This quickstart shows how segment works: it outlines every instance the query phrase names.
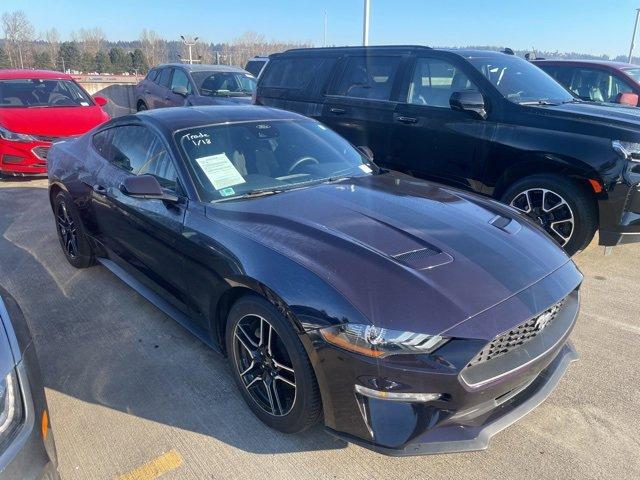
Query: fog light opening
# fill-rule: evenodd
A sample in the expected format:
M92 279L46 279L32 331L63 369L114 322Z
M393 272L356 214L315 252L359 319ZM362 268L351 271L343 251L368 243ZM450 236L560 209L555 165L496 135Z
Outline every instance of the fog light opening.
M402 392L395 392L375 390L361 385L355 384L355 391L360 394L367 397L391 401L410 402L416 402L423 403L441 399L443 395L439 393L424 393Z

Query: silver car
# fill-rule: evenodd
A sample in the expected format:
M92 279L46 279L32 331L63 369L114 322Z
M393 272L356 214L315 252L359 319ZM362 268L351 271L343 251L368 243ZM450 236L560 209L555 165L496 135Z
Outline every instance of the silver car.
M60 478L57 469L57 456L53 435L51 429L47 404L34 344L27 324L23 314L16 302L5 290L0 287L0 480L56 480Z

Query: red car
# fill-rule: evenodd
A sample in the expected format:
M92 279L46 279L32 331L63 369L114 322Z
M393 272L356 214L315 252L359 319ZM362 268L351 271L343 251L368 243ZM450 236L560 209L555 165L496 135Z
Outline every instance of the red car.
M60 72L31 70L0 70L0 175L6 174L21 175L44 174L47 170L47 152L54 141L82 134L110 118L101 108L108 101L102 97L92 97L68 75Z

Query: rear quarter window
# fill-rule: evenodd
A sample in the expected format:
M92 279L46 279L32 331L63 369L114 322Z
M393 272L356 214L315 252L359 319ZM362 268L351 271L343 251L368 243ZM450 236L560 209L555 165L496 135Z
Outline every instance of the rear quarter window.
M260 79L259 86L269 89L279 89L310 93L318 91L321 86L326 82L327 78L336 62L336 58L304 57L288 57L271 60L268 64L265 71Z

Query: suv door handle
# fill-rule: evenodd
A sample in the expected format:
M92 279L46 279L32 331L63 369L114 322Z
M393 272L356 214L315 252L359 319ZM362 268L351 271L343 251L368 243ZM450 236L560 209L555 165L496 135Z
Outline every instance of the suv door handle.
M103 186L98 184L94 184L92 188L94 192L100 195L106 195L107 191L107 189Z
M330 107L330 112L334 114L339 115L346 113L346 110L342 108L332 107L331 109Z
M397 121L408 124L414 124L418 122L418 119L414 117L399 116L395 118Z
M145 89L144 92L146 94L150 94L151 92L147 89Z

